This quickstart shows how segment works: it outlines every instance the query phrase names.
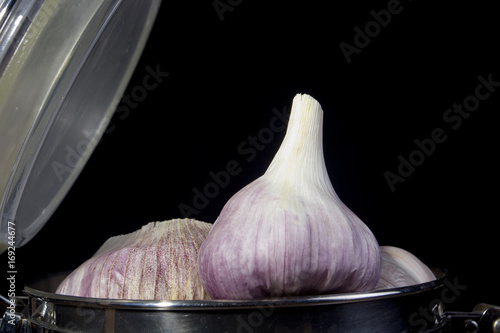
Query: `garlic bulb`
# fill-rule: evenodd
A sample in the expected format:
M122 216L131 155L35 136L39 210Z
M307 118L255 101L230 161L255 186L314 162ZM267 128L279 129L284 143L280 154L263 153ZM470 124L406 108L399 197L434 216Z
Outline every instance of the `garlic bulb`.
M286 134L281 146L264 175L247 185L233 196L225 205L200 249L198 260L198 268L202 284L211 297L217 299L254 299L279 296L305 295L372 290L380 277L380 255L378 243L369 229L339 198L335 192L328 176L323 154L322 136L323 112L318 102L308 95L298 95L294 98Z
M381 246L382 268L380 279L375 289L385 289L403 287L428 282L437 279L430 269L421 261L417 257L405 250L396 247L388 246Z
M196 262L199 248L210 230L211 224L191 219L175 219L169 221L149 223L136 232L110 238L101 247L94 256L82 264L65 279L58 287L56 293L77 296L116 299L167 300L180 300L209 299L199 281Z

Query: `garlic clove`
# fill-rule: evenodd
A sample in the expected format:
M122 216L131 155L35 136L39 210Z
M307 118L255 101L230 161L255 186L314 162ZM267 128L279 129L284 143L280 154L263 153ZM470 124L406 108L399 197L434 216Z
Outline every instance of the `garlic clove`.
M199 249L212 225L192 219L174 219L169 221L149 223L137 231L129 234L112 237L105 242L92 258L86 261L70 274L58 287L56 293L76 296L118 299L163 300L180 300L209 299L199 280L196 261Z
M279 296L310 295L330 293L372 290L379 279L381 258L378 243L369 229L340 199L335 192L328 176L323 154L322 136L323 112L318 102L308 95L297 95L294 99L285 138L266 172L234 195L225 205L200 249L198 263L201 281L206 291L215 299L254 299Z
M421 261L415 256L409 252L400 248L389 246L381 246L380 248L382 260L382 269L380 279L375 289L385 289L403 287L428 282L435 280L436 278L430 269Z

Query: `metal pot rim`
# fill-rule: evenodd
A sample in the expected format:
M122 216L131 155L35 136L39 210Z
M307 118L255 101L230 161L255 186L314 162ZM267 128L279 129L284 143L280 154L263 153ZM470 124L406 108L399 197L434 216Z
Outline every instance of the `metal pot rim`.
M419 293L436 289L443 285L445 279L449 277L448 271L443 269L439 269L434 272L438 278L432 281L420 284L397 288L376 290L368 292L361 292L311 296L302 296L273 298L257 300L132 300L92 298L72 296L59 294L37 290L29 287L25 287L24 293L30 298L34 298L54 304L70 306L80 306L96 308L106 308L139 310L156 310L179 311L194 310L198 311L209 310L248 309L252 308L267 307L279 308L284 307L297 307L340 304L371 301L396 297L401 297Z

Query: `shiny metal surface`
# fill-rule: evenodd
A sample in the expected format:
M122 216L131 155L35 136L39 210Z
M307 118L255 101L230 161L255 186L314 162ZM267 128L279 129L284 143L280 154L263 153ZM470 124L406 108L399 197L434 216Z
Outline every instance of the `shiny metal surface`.
M27 296L20 299L15 313L6 312L0 325L0 333L106 332L236 332L240 333L259 332L293 333L298 332L314 333L319 332L359 332L410 333L414 332L437 333L498 333L500 326L500 308L489 304L479 304L470 312L447 312L444 307L454 278L443 271L438 271L438 279L428 283L406 287L362 293L341 294L304 297L294 297L247 301L218 300L214 301L146 301L85 298L59 295L47 290L52 290L67 273L54 274L34 285L38 289L26 287L25 292ZM7 325L7 321L13 321L16 325Z
M492 306L494 305L484 304L485 309L482 315L479 323L479 327L481 332L496 333L500 333L500 307Z
M493 332L496 333L500 333L500 319L496 319L494 323L493 324Z
M10 13L10 12L16 1L17 0L0 0L0 30L6 18Z
M29 298L29 318L35 332L210 332L285 332L381 332L385 333L418 331L439 332L441 326L436 316L441 312L435 310L441 307L439 296L448 276L443 272L440 278L432 282L408 287L362 293L357 293L303 297L294 297L248 301L219 300L215 301L147 301L96 299L66 296L28 288L24 289ZM423 310L428 316L422 316Z

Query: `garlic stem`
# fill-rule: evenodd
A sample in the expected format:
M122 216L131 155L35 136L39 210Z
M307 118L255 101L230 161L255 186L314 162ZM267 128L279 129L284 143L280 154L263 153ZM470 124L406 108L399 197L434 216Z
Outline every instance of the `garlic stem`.
M283 142L265 173L271 174L275 181L283 183L283 189L286 193L286 186L294 185L295 189L306 188L301 185L307 183L315 184L320 188L327 190L328 194L337 197L329 179L323 153L323 111L319 103L314 99L307 95L298 94L293 100L292 109L286 133Z

